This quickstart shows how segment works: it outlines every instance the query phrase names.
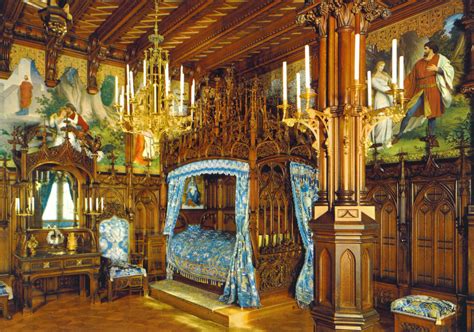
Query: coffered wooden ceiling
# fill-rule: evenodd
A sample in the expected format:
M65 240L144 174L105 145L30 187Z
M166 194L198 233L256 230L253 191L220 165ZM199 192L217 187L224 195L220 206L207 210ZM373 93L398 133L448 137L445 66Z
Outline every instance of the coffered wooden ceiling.
M159 7L159 31L166 38L162 46L169 50L173 67L182 64L204 72L232 64L244 72L255 70L266 70L272 63L280 62L282 58L288 58L297 52L301 53L301 47L308 43L315 43L316 37L315 32L310 28L295 25L296 14L304 7L304 0L161 0ZM74 0L71 7L74 22L65 39L65 50L87 56L89 45L94 38L110 50L106 60L125 62L138 63L145 49L150 46L148 36L153 32L154 18L154 0ZM14 32L15 38L32 41L41 44L44 40L43 28L37 12L38 8L19 0L4 0L3 15L8 18L14 13L19 13ZM392 16L385 21L375 21L371 29L379 28L394 21L417 13L423 10L444 3L442 0L380 0L379 2L392 10Z

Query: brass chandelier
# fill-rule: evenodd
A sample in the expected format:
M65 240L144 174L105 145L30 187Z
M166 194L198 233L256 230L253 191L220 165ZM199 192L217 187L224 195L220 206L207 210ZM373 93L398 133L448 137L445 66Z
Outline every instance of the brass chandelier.
M115 94L116 98L114 107L119 116L118 124L124 132L134 134L146 134L153 137L153 154L149 156L150 160L159 156L160 144L164 138L173 139L192 129L192 116L186 114L183 101L184 89L184 78L183 69L181 65L180 86L179 98L171 92L171 82L169 74L169 56L168 51L163 49L160 45L165 38L158 33L158 15L159 9L158 0L155 0L155 18L154 33L148 37L153 46L144 51L143 70L143 82L136 95L133 80L133 73L127 64L127 79L126 92L123 86L119 99L117 77L115 87ZM194 81L191 102L191 113L194 106Z

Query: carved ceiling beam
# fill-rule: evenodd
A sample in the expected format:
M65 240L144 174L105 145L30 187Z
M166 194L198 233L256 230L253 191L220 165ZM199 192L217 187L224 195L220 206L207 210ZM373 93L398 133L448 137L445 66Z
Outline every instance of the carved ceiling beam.
M170 58L176 63L180 63L191 58L192 56L208 47L221 38L251 22L257 17L273 8L291 2L287 0L261 0L259 1L251 1L240 7L234 12L226 17L225 20L219 21L211 25L204 31L198 35L198 37L180 45L171 52Z
M206 14L215 9L219 5L220 5L226 0L220 0L216 1L210 0L198 0L196 1L190 1L184 2L169 15L162 20L159 24L159 33L165 37L165 43L167 39L171 39L172 35L180 31L188 21L200 15ZM152 45L150 42L148 37L155 31L151 27L147 32L140 37L134 44L129 47L129 52L131 55L133 48L134 57L130 57L133 62L136 62L135 56L141 56L144 50Z
M5 0L2 10L2 14L0 18L0 78L7 78L10 74L10 53L13 42L14 30L15 25L25 5L23 1L11 0Z
M149 0L132 0L130 1L123 1L121 5L98 27L94 33L95 37L105 44L109 45L116 41L134 25L141 21L152 9L154 5L154 2Z
M75 1L72 3L70 12L73 18L73 24L79 21L89 8L94 2L96 0L82 0L78 1Z
M239 58L243 55L248 53L260 47L266 43L275 39L285 34L298 28L295 23L296 16L296 12L291 12L281 18L277 21L267 25L256 33L250 35L227 47L221 49L210 55L195 66L205 71L207 70L211 70Z
M282 43L263 52L261 52L251 57L247 61L242 61L236 65L242 69L237 72L244 76L252 74L256 72L260 72L264 73L277 68L281 68L282 61L286 61L290 63L294 61L303 59L304 55L304 46L307 44L314 47L317 43L316 37L312 31L308 31L284 43Z

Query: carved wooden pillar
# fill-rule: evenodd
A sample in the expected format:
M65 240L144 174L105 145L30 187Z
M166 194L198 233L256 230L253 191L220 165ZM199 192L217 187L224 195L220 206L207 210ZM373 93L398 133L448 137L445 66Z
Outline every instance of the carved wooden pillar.
M88 93L92 94L96 94L98 91L97 75L100 64L106 57L108 53L107 47L102 44L96 37L92 37L89 44L88 51L88 58L87 81L87 89Z
M319 32L326 31L319 37L323 44L320 56L320 73L325 72L327 91L323 88L324 96L319 97L318 106L330 106L331 114L328 124L327 140L328 150L327 184L328 204L314 206L313 219L310 223L314 240L315 297L312 313L317 331L351 330L368 331L375 330L379 317L374 307L373 298L373 276L374 246L378 224L375 221L375 207L360 204L360 192L365 190L365 169L361 136L362 120L359 113L363 104L355 97L353 75L354 31L360 32L362 20L369 22L379 16L384 16L388 13L374 1L348 1L324 0L319 4L309 6L304 14L309 17L308 11L312 11L313 20L319 27ZM365 63L365 52L361 52L361 63ZM325 150L322 145L318 151Z
M7 79L10 75L10 53L13 42L13 38L14 28L15 24L19 17L25 5L23 1L7 0L4 2L3 9L4 11L2 17L0 17L0 79Z

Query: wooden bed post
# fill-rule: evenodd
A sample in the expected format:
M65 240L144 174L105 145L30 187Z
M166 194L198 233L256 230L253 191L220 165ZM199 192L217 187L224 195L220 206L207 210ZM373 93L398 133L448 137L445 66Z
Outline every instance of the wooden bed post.
M257 169L257 148L256 144L257 136L257 120L256 118L258 110L256 97L258 88L257 81L254 81L252 88L252 96L250 114L250 140L249 163L250 172L249 177L250 184L249 189L249 201L250 221L249 229L251 237L253 257L254 261L255 271L257 271L256 263L258 262L259 247L258 246L258 233L257 216L259 203L258 199L259 197ZM257 278L257 287L259 287L260 280Z

